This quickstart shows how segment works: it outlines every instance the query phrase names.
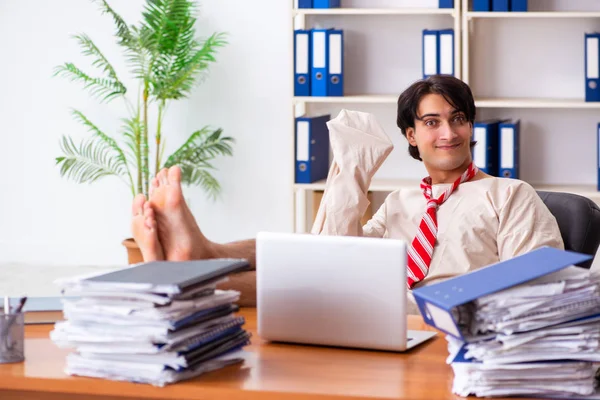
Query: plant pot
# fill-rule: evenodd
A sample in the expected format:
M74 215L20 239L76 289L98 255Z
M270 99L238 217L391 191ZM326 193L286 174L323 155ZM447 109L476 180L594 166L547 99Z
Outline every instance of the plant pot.
M122 245L126 246L128 258L128 264L134 264L144 262L143 257L141 252L137 244L133 238L130 238L123 240Z

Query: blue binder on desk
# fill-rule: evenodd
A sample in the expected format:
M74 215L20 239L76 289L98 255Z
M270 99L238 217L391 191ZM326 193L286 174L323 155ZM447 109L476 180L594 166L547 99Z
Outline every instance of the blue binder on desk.
M329 30L327 33L327 40L328 56L327 65L328 69L327 74L327 96L344 96L344 84L343 73L344 53L343 30Z
M312 48L311 63L311 96L327 96L327 84L328 62L328 35L329 29L313 29L311 32L311 44Z
M520 171L520 120L508 121L500 123L499 128L500 143L499 148L499 160L500 168L498 176L508 178L519 179Z
M329 8L336 8L340 7L340 0L313 0L313 7L316 8L324 9Z
M330 115L323 115L315 117L300 117L296 118L295 164L295 183L312 183L319 180L326 179L329 168L329 132L326 124L330 119Z
M600 33L585 33L585 98L586 102L593 102L600 101Z
M425 322L434 327L464 341L465 339L457 322L453 311L456 307L466 304L481 297L522 284L537 278L593 258L590 255L561 250L545 246L509 260L500 262L448 280L413 290L413 294Z
M311 32L308 30L294 30L294 96L310 96L311 92L310 76L311 62Z
M473 161L478 168L489 175L498 176L499 172L499 165L498 161L499 151L499 127L501 120L497 119L490 119L492 120L479 121L474 123L473 132L473 140L477 142L473 149Z

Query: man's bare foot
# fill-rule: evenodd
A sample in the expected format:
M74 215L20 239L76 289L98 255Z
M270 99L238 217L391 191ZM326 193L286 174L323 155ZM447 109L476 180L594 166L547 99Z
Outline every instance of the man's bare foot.
M134 238L141 252L145 262L165 259L163 249L158 238L157 225L153 210L143 194L138 194L134 199L132 209L132 220L131 227Z
M181 185L181 170L177 165L168 169L164 169L152 180L150 194L150 203L155 213L158 227L158 237L165 253L166 259L170 261L180 261L212 258L212 243L202 234L196 221L184 200Z

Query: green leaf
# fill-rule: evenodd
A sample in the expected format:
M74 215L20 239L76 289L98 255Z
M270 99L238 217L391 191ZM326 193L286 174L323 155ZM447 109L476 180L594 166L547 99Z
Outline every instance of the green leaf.
M93 78L88 75L71 63L64 63L66 64L56 67L54 75L61 75L73 81L77 81L84 84L84 88L88 89L93 96L103 101L107 102L118 96L125 94L126 90L122 83L111 78Z
M87 127L90 132L102 142L113 150L115 159L118 164L119 168L123 168L125 176L127 176L133 187L132 177L129 169L127 159L122 149L114 139L102 131L94 124L81 112L75 109L72 112L75 119Z
M169 71L160 82L156 84L155 95L161 99L177 99L187 96L191 91L200 72L207 70L209 63L215 62L215 56L218 48L225 46L227 43L225 39L226 34L222 33L216 33L207 38L200 49L182 49L177 53Z
M121 16L112 9L106 0L100 0L95 2L100 3L102 12L104 14L109 14L113 19L117 28L116 36L120 39L119 44L125 46L132 46L135 41L135 38L130 29Z
M218 129L213 131L209 127L205 127L200 130L193 133L180 148L175 151L166 161L164 167L167 168L178 164L182 169L182 182L191 185L199 185L205 189L210 197L215 198L218 194L220 190L220 186L216 180L209 171L215 169L211 162L215 158L220 155L232 155L232 144L235 140L230 137L222 137L222 129Z
M71 138L67 136L63 136L60 145L61 149L65 156L56 158L56 162L60 167L60 175L72 179L78 183L92 183L103 177L113 175L117 176L122 178L125 174L125 169L122 163L117 156L115 156L114 150L103 141L96 137L81 142L78 147Z
M182 183L189 185L196 185L201 187L206 191L209 198L216 199L220 193L221 187L215 177L204 167L185 160L180 163L182 174Z
M92 65L100 69L108 75L116 84L120 85L123 89L124 93L126 92L126 88L118 78L115 70L113 67L91 39L85 34L75 35L74 38L78 40L79 44L83 49L83 54L87 56L91 56L97 58L93 61Z

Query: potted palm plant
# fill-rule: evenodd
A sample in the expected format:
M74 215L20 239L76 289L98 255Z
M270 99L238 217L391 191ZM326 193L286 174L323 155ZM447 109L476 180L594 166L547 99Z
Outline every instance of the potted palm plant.
M118 44L123 51L131 76L138 87L130 91L113 66L89 36L82 34L74 36L84 55L93 58L92 64L97 70L95 74L89 73L68 62L56 67L55 74L79 83L102 103L121 99L126 111L121 130L113 134L106 133L79 110L75 109L71 113L92 135L77 143L67 134L60 141L62 155L55 159L62 175L79 183L91 183L108 176L117 177L129 187L132 195L142 193L148 196L150 178L163 168L178 165L182 168L182 183L201 186L212 199L220 193L220 185L211 172L214 168L211 162L218 156L232 155L233 138L224 136L222 130L206 126L194 132L169 156L164 157L163 121L169 103L189 96L201 76L206 73L210 64L214 63L217 50L226 44L224 33L215 33L203 40L195 38L196 8L194 0L146 0L139 25L130 25L104 0L93 0L99 4L102 13L111 17L116 27L115 36ZM123 242L129 250L129 262L137 262L141 257L132 238ZM156 113L154 126L149 125L150 113Z

